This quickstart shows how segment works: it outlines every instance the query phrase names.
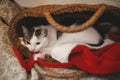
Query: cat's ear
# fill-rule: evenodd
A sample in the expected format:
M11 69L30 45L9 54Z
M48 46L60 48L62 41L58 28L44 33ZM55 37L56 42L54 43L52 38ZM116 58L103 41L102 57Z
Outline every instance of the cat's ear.
M27 36L29 33L28 29L24 26L22 26L22 29L25 36Z
M41 34L41 29L37 29L36 31L35 29L35 34L36 36L40 36Z
M48 34L48 29L44 28L44 32L45 36L44 34L45 38Z

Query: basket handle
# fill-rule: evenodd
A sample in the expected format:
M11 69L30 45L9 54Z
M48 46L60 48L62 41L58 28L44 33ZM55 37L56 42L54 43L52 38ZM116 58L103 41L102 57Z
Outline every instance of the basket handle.
M66 33L75 32L81 31L93 25L103 13L105 11L106 7L105 5L101 5L100 7L94 14L91 18L84 23L75 27L71 27L62 25L56 22L55 19L54 19L49 11L45 12L44 11L44 15L48 22L54 27L58 30L62 32L68 32Z

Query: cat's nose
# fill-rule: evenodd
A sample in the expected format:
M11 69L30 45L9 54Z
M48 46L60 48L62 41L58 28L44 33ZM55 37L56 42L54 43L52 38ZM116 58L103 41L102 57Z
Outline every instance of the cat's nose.
M30 52L31 50L31 52L35 52L35 49L31 48Z
M34 50L31 51L34 52Z
M35 52L34 48L32 51L33 52Z

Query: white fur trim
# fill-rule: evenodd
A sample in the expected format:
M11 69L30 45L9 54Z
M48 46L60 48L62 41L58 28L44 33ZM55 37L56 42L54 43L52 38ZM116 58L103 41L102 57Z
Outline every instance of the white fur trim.
M92 27L91 27L89 28L88 28L82 31L73 33L62 33L64 34L60 37L56 43L56 45L58 45L66 43L79 43L80 42L92 44L98 44L99 42L102 38L100 34Z

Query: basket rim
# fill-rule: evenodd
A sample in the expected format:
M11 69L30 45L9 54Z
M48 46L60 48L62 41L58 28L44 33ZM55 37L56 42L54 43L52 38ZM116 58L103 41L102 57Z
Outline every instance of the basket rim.
M94 11L100 7L98 6L104 5L108 8L106 9L114 12L112 13L117 12L119 12L117 13L119 14L115 13L116 15L120 15L120 8L110 5L104 4L68 4L64 5L42 5L37 7L31 8L26 8L21 11L18 11L13 17L9 23L10 26L14 25L11 23L15 23L14 24L18 22L18 20L19 20L27 16L36 17L40 16L38 17L44 17L44 14L42 14L46 12L50 12L50 13L55 15L67 12L71 13L76 12L81 12L81 7L82 8L84 8L82 11L86 11L89 10ZM79 8L79 10L76 10L76 8ZM70 10L67 10L68 9Z

